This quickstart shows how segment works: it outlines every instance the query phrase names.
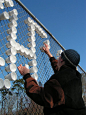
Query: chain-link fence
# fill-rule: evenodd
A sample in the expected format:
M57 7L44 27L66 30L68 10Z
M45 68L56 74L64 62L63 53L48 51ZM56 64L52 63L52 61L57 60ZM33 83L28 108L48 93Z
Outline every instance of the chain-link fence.
M51 67L48 56L40 50L40 47L43 46L43 42L46 40L50 40L50 50L52 54L56 59L57 57L56 52L59 50L64 50L64 48L59 43L52 35L34 16L19 0L14 0L9 3L5 0L6 1L2 0L0 2L0 50L0 115L43 115L43 107L40 106L35 103L28 97L27 96L24 89L24 82L21 75L20 74L17 69L17 68L20 64L24 65L28 67L28 63L29 63L29 67L30 69L35 66L34 70L35 72L35 78L34 76L34 72L30 73L37 81L40 86L43 86L45 82L49 79L52 74L54 73ZM85 83L86 79L86 75L83 69L79 66L78 65L78 70L82 75L83 80L83 97L86 103L86 87ZM30 61L31 61L34 60L36 61L31 65L30 66ZM10 80L7 79L9 76Z

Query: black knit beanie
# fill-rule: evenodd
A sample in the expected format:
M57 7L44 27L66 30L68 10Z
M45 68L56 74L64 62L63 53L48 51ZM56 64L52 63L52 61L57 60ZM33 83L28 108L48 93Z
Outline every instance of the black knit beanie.
M80 58L80 56L77 51L76 51L72 49L69 49L64 51L61 53L61 57L66 63L66 61L70 64L75 67L79 64Z

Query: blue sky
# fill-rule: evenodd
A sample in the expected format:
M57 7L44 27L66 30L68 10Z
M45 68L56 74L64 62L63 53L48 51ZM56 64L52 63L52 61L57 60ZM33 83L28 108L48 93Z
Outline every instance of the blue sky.
M74 49L80 54L81 60L79 64L82 68L86 71L86 38L86 0L20 0L32 13L45 27L49 30L52 34L60 43L65 49Z

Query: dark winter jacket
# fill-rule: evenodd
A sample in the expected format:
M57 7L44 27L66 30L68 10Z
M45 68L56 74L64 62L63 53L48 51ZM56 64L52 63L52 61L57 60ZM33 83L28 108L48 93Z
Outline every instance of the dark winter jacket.
M25 87L27 95L38 104L44 106L44 114L47 115L86 115L85 110L85 106L82 97L82 91L81 74L79 72L65 65L62 66L58 72L57 64L57 60L53 57L51 59L50 57L51 64L53 69L55 73L56 74L52 75L50 79L45 83L44 87L39 87L35 79L31 77L29 73L24 76L25 82Z

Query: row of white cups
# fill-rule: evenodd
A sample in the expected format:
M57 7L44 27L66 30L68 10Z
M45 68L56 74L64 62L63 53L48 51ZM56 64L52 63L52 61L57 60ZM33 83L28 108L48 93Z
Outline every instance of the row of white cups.
M38 79L38 75L37 74L38 70L36 66L37 66L36 55L36 51L35 46L36 48L36 44L35 39L36 41L35 34L35 25L31 22L35 22L33 20L29 20L27 19L32 19L28 17L24 22L26 22L24 23L28 25L28 31L27 35L30 37L27 39L29 43L28 42L27 47L29 47L29 50L28 48L29 51L26 51L27 55L25 54L24 56L29 59L33 59L27 63L29 64L25 66L27 67L28 68L29 68L30 73L33 73L31 76L37 80ZM32 66L30 69L29 66ZM30 53L28 52L30 51ZM27 22L27 20L28 20L28 21ZM33 54L34 54L34 55L33 56Z
M35 22L34 23L34 19L33 21L29 16L25 21L24 19L25 25L26 23L29 27L31 24L35 27L35 30L41 38L47 38L47 35L43 29Z
M8 28L7 33L10 34L6 37L7 41L9 41L6 45L8 49L5 53L8 55L8 58L5 59L5 62L9 64L9 65L5 67L5 71L8 72L12 72L10 73L9 74L5 76L5 81L6 79L8 80L4 83L8 83L6 82L8 81L13 81L17 79L17 76L15 72L17 68L15 64L17 59L16 58L16 53L21 53L19 54L25 56L25 58L32 59L32 60L28 62L28 67L30 66L34 66L30 68L29 67L30 73L34 73L31 76L35 78L37 81L38 77L37 72L38 70L36 66L37 66L36 57L35 51L36 52L35 46L36 48L35 37L35 29L36 31L37 32L42 34L40 34L43 39L43 37L47 38L47 34L41 29L40 28L30 17L24 21L26 25L27 23L28 25L28 31L30 31L26 34L30 37L27 39L29 43L28 44L27 46L31 49L26 48L22 45L21 45L15 41L17 38L16 34L17 32L17 28L16 30L17 24L18 16L17 18L18 13L16 9L11 10L13 11L6 12L6 11L1 14L0 16L0 20L4 20L9 19L10 23L8 23L9 30ZM8 82L9 86L10 89L10 85L9 82ZM7 88L9 87L6 87L6 84L5 87ZM1 89L1 85L0 87Z
M1 56L0 59L0 66L4 66L6 61L6 63L12 63L10 64L4 69L8 72L12 72L10 73L9 74L5 76L5 80L4 80L0 78L0 89L5 89L3 88L8 89L12 86L11 85L10 81L13 81L14 79L14 82L17 78L17 76L15 72L16 70L16 65L14 63L16 62L16 58L15 55L9 54L7 55L9 55L8 59L7 57L5 61ZM16 22L18 19L17 14L18 16L18 13L16 9L14 9L8 12L4 11L1 15L0 13L0 20L8 20L11 22L9 23L8 24L9 29L7 31L8 34L11 34L8 36L7 37L8 42L11 38L11 37L9 39L9 36L15 36L14 38L16 39L18 37L16 35L17 31L16 26L17 28L17 22ZM14 5L13 1L11 0L0 0L0 9L4 9L4 5L6 7L13 7ZM10 50L9 48L8 50Z
M4 9L4 5L6 7L13 7L14 5L13 1L11 0L0 0L0 9ZM4 3L4 4L3 5L3 3Z
M9 18L10 23L8 23L9 30L8 28L7 33L10 34L6 37L7 39L7 41L9 41L6 45L8 49L6 52L7 56L8 54L8 59L7 57L5 61L7 61L5 62L9 64L9 65L5 67L5 71L8 72L12 72L5 76L5 79L7 79L11 81L15 81L17 78L17 77L16 73L15 73L17 69L16 64L15 64L17 59L15 55L16 55L16 49L9 43L13 41L10 40L14 40L14 42L17 38L16 34L17 32L16 26L17 28L18 13L16 9L14 9L8 12Z

